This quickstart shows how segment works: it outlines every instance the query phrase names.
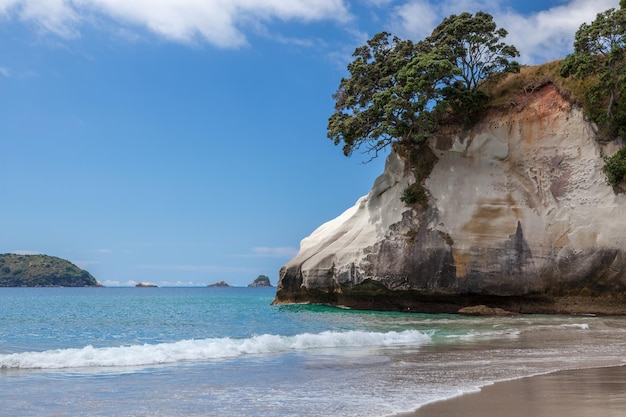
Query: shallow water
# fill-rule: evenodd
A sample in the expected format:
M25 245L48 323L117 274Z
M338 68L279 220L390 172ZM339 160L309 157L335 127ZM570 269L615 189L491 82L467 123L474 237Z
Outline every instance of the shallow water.
M355 311L316 306L270 306L275 290L263 288L6 288L0 289L0 400L5 415L166 416L383 416L414 409L425 403L457 395L497 381L565 369L623 364L626 350L626 319L579 316L525 316L501 318L473 318L450 315L430 315Z

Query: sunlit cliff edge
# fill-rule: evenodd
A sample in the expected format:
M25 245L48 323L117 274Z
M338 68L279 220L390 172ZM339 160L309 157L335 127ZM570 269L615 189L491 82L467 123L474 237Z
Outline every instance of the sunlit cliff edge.
M437 159L424 185L428 199L427 205L407 205L399 199L408 185L416 181L404 158L394 151L388 157L384 172L375 182L371 191L338 217L322 225L302 241L299 253L281 269L274 303L321 303L357 308L427 312L457 312L460 308L482 304L522 313L577 313L626 314L626 197L607 184L602 157L616 152L618 145L597 141L595 127L585 116L581 107L562 95L554 83L547 82L518 96L516 100L491 109L471 129L449 126L442 129L427 143Z

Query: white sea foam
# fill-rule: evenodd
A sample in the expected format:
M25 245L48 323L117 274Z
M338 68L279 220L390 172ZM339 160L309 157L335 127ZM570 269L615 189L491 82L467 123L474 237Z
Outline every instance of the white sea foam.
M388 332L384 333L359 331L336 332L328 331L316 334L305 333L293 336L283 336L266 334L243 339L225 338L194 340L184 340L168 343L96 348L92 346L77 348L51 350L40 352L24 352L0 355L0 369L56 369L94 367L116 367L167 364L181 362L233 358L245 355L262 354L276 354L294 351L336 348L379 348L397 346L417 346L431 341L429 336L416 330L407 330L400 332Z
M561 327L564 328L571 328L583 330L589 330L589 324L585 323L573 323L571 324L562 324Z

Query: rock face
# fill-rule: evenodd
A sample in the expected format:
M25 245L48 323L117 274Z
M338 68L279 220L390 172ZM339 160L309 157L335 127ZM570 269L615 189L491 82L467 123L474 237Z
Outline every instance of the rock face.
M376 181L370 193L337 218L321 226L301 242L300 252L281 269L275 303L315 302L366 308L438 312L456 312L459 308L481 304L522 312L626 313L626 236L622 225L626 224L626 198L606 184L602 156L616 150L602 147L596 140L594 128L584 116L582 110L566 101L549 83L507 110L494 110L470 130L448 127L429 143L438 160L425 184L429 199L427 208L410 207L399 200L403 190L415 180L399 156L393 153L388 158L384 172Z

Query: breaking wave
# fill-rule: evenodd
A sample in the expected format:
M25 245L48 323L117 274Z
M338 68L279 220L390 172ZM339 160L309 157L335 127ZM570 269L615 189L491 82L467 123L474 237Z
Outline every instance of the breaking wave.
M414 329L400 332L375 332L355 331L337 332L329 331L316 334L305 333L293 336L283 336L266 334L243 339L225 338L184 340L168 343L136 345L115 347L94 347L90 345L82 348L74 348L51 350L40 352L24 352L8 354L0 354L0 369L67 369L71 368L145 366L185 362L233 358L246 355L263 354L277 354L295 351L336 348L380 348L398 346L418 346L431 341L431 337Z

